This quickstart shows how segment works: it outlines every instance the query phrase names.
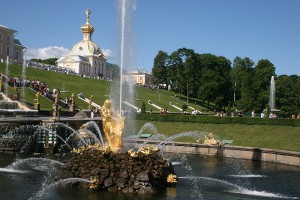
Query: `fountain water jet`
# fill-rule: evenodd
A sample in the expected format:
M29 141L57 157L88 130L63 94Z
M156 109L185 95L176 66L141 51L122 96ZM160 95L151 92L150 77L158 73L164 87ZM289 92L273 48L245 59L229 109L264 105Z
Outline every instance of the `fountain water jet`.
M133 47L132 42L133 44L132 23L131 25L132 19L132 15L135 9L135 5L136 1L134 0L119 0L120 2L120 14L121 12L120 21L121 25L120 32L121 35L120 40L120 75L119 98L119 114L123 110L122 105L122 101L126 101L132 104L134 104L134 85L129 83L132 81L129 81L128 87L124 87L123 80L123 75L124 71L130 72L133 71L134 67L133 62ZM112 106L116 108L116 105ZM115 96L113 95L111 94L111 96ZM113 102L114 104L117 102Z
M22 81L21 86L22 84L22 95L23 99L25 98L25 94L26 80L26 60L25 56L23 56L22 71Z
M5 93L7 97L8 95L8 88L9 74L9 57L7 56L6 62L5 77L6 75L5 82Z
M269 102L269 106L271 110L271 111L275 109L275 85L274 76L271 77L270 86L270 93Z
M95 121L90 121L81 126L85 128L84 129L88 130L93 129L95 130L100 140L98 143L103 146L104 144L103 138L101 132L100 128L99 127L96 123Z
M80 182L88 183L92 182L90 180L79 178L70 178L68 179L63 179L53 183L45 187L34 196L28 199L29 200L38 200L43 199L48 197L49 191L50 190L57 189L67 185Z
M30 166L32 167L37 166L38 163L40 165L42 163L44 164L57 165L61 166L65 164L63 163L55 160L44 158L25 158L27 159L22 159L18 160L11 164L12 165L7 166L8 169L17 169L24 165Z

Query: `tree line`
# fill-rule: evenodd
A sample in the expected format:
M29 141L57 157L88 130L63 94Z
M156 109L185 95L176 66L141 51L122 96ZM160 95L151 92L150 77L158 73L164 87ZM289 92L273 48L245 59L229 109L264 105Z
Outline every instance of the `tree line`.
M275 73L275 67L268 59L261 59L255 64L249 57L235 57L232 63L226 57L209 54L197 54L193 49L181 48L169 54L161 50L155 55L152 71L154 84L163 84L167 85L180 96L185 96L187 103L193 98L205 101L207 106L218 111L230 112L233 108L247 112L251 111L260 112L269 107L270 85L271 76L275 76L276 94L275 96L276 108L280 110L279 116L284 117L290 117L291 115L300 113L300 97L298 94L300 90L300 77L296 75L286 76L288 75L281 75L277 76Z

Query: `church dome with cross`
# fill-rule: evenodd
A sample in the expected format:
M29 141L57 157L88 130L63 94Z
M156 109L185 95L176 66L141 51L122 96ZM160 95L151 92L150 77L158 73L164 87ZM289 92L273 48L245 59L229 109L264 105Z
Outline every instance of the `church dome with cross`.
M68 68L66 69L72 70L81 75L85 75L106 78L111 78L111 70L107 69L106 62L107 58L103 54L100 47L96 43L92 41L92 35L95 29L90 23L90 18L91 12L88 8L86 11L86 22L82 27L81 25L81 30L83 34L83 39L76 44L75 44L70 53L62 57L57 61L57 65L63 68Z

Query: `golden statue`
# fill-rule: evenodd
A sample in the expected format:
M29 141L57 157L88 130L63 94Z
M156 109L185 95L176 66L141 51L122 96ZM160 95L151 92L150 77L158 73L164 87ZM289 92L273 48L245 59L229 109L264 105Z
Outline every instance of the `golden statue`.
M110 147L114 150L118 149L122 147L122 136L125 123L125 118L120 115L120 114L116 112L112 112L111 107L111 103L109 99L105 100L104 104L99 111L102 118L103 128L106 137L108 141Z
M38 91L35 96L36 98L34 100L34 104L37 104L35 105L39 104L39 96L42 94L40 93L42 92Z
M57 91L54 95L54 106L57 106L58 105L58 101L60 93L60 92L58 89Z
M213 145L217 144L216 139L214 138L212 133L210 133L206 136L205 137L204 144L209 145Z
M177 181L177 176L173 174L169 174L167 178L167 182L170 183L176 183Z

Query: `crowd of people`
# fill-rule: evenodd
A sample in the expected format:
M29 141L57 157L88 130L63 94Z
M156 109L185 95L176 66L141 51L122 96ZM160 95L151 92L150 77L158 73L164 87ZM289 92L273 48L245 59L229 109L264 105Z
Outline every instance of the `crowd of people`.
M16 77L9 77L8 80L8 82L7 82L9 86L14 87L29 87L30 85L30 80L26 79L20 79Z
M15 88L24 87L30 87L37 92L40 92L41 95L45 96L45 97L54 101L55 99L55 95L60 92L59 89L54 88L52 91L51 91L49 87L46 83L41 81L38 79L35 80L23 79L16 77L8 77L7 76L7 80L5 80L6 76L5 76L2 74L0 74L0 78L4 78L3 80L4 82L7 81L7 83L10 87L17 87ZM68 97L66 97L65 102L64 100L65 106L63 107L68 107L71 103L72 99Z

